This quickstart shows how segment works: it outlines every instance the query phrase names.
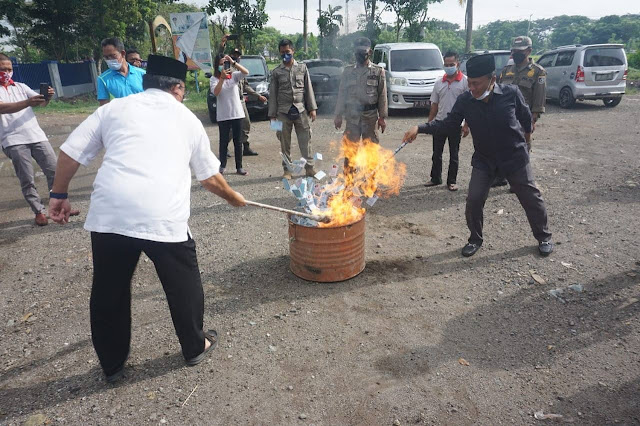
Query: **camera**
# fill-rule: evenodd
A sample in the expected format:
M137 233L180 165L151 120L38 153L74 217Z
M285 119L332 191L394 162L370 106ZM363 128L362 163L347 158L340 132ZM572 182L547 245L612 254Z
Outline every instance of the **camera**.
M49 92L48 94L49 84L47 83L40 83L40 95L43 95L46 101L50 100L49 99Z
M223 65L223 67L225 70L229 70L231 68L230 61L225 61Z

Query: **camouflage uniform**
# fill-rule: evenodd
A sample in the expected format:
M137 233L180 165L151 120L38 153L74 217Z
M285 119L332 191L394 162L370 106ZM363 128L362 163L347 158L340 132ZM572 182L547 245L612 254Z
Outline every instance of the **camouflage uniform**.
M369 139L373 142L379 143L376 126L379 117L386 118L388 115L386 82L384 69L376 65L370 63L365 66L352 65L345 68L342 75L335 112L336 116L346 116L346 125L344 134L350 141L357 141L361 139Z
M309 73L306 65L292 59L293 65L289 67L282 63L272 71L268 104L268 114L269 118L275 118L283 123L282 131L277 131L277 136L281 144L282 153L290 160L291 142L291 135L293 127L295 127L299 147L302 155L307 161L305 167L308 173L313 170L313 161L311 141L311 130L307 111L315 111L317 107ZM293 105L300 113L298 119L292 120L287 115ZM283 167L286 171L284 160Z

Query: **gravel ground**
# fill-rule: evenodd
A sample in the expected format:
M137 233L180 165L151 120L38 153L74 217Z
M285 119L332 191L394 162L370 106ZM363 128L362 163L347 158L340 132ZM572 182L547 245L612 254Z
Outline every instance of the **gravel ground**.
M532 164L548 210L557 250L548 258L541 258L518 200L504 188L491 191L485 210L485 245L473 258L461 258L460 251L468 236L463 214L472 150L470 137L462 143L458 193L448 192L444 186L426 189L431 157L431 137L422 137L397 155L408 167L408 177L399 196L378 202L367 214L366 271L345 283L321 284L298 280L288 269L287 223L284 215L251 207L234 209L193 183L191 227L196 241L205 294L205 325L219 330L220 345L204 363L191 369L184 366L163 293L152 263L143 255L133 280L133 325L132 348L124 380L114 386L105 383L91 344L88 309L92 271L89 235L82 227L99 161L79 170L71 189L71 202L83 212L67 226L35 227L8 159L0 161L0 424L391 424L541 424L552 420L535 420L535 411L562 415L564 420L586 425L640 424L640 165L640 96L628 96L612 110L592 101L567 111L551 104L536 131ZM244 159L249 176L228 176L229 183L251 200L292 208L296 201L281 189L277 142L266 121L253 124L252 145L261 155ZM44 115L38 118L56 149L84 116ZM328 159L336 155L329 142L339 138L329 114L322 114L313 127L313 147ZM381 144L393 150L409 125L425 119L423 113L392 116ZM205 122L211 140L217 141L217 127ZM45 194L46 182L39 172L37 186ZM562 288L557 298L548 291Z

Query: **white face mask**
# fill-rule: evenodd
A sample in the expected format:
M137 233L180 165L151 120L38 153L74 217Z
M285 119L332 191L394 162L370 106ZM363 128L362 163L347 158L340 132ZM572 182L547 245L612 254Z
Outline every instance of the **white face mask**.
M121 68L122 67L119 60L115 59L110 59L106 60L105 61L109 69L116 71L119 71Z
M484 99L488 96L489 96L493 89L493 85L494 84L490 85L484 93L478 97L474 97L475 99L479 101Z

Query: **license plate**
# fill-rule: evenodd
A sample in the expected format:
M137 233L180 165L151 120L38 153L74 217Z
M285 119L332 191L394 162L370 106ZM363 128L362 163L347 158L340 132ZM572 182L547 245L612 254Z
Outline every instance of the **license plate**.
M428 107L430 102L428 101L417 101L413 103L413 107L416 108L423 108Z
M608 81L613 79L613 73L607 73L605 74L596 74L595 77L595 81Z

